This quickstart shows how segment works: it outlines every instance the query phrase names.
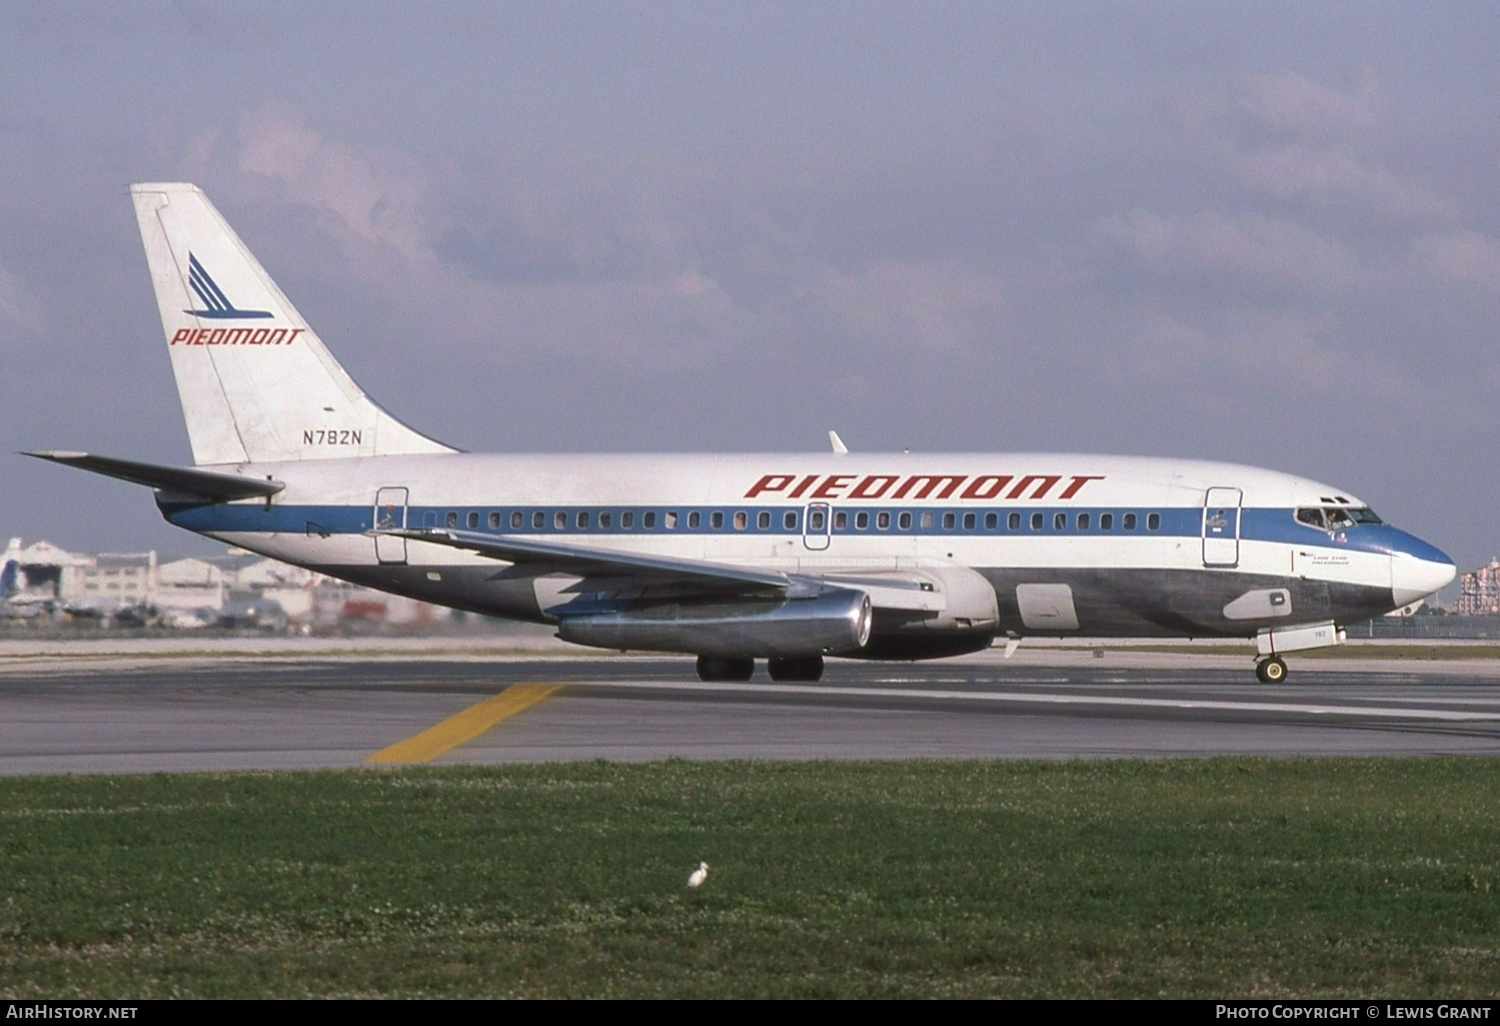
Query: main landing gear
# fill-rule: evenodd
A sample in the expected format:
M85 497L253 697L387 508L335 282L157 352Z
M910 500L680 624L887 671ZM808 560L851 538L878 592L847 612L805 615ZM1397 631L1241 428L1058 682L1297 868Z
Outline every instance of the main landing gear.
M704 681L727 682L741 682L750 680L754 672L755 660L746 658L699 656L696 664L698 676ZM824 669L824 659L820 656L769 658L767 667L772 681L816 682L820 679Z
M698 656L696 666L698 675L702 681L733 682L749 681L754 672L755 664L753 659L705 656Z
M774 681L815 682L821 678L824 668L824 660L820 655L800 658L775 658L768 660L768 669L770 677Z
M1256 676L1262 683L1271 684L1278 684L1284 682L1288 671L1286 663L1280 657L1272 656L1258 662L1256 668Z

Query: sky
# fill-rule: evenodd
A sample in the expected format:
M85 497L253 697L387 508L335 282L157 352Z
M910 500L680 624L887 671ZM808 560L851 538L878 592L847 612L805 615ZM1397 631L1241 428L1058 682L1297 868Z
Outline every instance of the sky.
M160 521L147 491L14 455L25 448L76 449L156 462L191 462L126 186L135 180L198 182L357 381L400 419L446 442L477 451L821 451L834 427L853 450L1097 452L1218 459L1294 472L1331 484L1473 567L1500 553L1500 402L1500 6L1492 3L882 3L569 3L73 3L0 1L0 532L80 550L217 551Z

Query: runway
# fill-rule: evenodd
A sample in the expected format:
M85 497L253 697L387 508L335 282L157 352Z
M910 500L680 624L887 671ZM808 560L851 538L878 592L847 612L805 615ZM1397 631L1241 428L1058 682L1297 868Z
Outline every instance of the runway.
M772 684L762 670L748 685L697 682L690 659L653 658L335 657L217 657L12 660L0 665L0 774L259 770L367 766L385 763L495 763L606 759L821 759L1152 757L1214 755L1399 755L1500 753L1500 674L1493 662L1307 661L1295 667L1293 683L1271 686L1255 683L1246 658L1040 651L1006 663L993 655L928 664L873 664L833 661L819 684Z

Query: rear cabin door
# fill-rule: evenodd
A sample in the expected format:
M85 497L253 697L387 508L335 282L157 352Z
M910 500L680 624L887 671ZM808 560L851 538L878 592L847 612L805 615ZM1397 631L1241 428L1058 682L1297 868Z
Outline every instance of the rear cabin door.
M1207 489L1202 521L1202 535L1203 563L1205 567L1234 567L1238 564L1239 554L1242 492L1238 488L1212 487Z
M376 530L389 529L405 529L407 525L408 488L401 486L389 486L378 489L373 512L373 523ZM375 544L377 561L382 564L405 564L407 560L406 538L376 535Z

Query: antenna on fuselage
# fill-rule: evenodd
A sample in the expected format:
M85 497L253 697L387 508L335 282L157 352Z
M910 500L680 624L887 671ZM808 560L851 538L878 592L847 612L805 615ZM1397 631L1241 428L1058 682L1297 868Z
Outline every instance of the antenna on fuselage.
M836 430L829 429L828 435L832 450L835 455L845 455L849 452L848 448L842 440Z

